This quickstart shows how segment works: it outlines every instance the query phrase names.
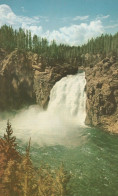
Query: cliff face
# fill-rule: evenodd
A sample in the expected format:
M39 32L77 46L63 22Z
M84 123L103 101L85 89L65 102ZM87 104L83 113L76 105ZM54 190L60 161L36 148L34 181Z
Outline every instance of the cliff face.
M0 109L17 109L27 104L30 104L35 102L35 95L33 92L33 71L32 67L33 55L32 57L30 53L26 53L18 52L17 50L9 54L1 61L0 66Z
M20 52L16 50L9 54L4 51L5 50L0 50L0 110L17 109L27 105L38 103L42 107L46 107L48 103L49 99L50 91L56 82L60 80L63 77L69 74L73 74L77 73L78 67L74 65L65 63L59 64L55 63L51 65L45 60L45 61L39 56L30 52ZM103 60L95 65L89 66L85 68L87 84L86 87L87 98L86 107L87 115L86 120L86 124L96 126L103 127L112 132L118 132L118 85L118 60L114 57L110 58L107 58Z
M77 66L73 66L70 64L65 64L61 65L57 64L55 66L51 66L43 68L43 66L42 65L42 69L38 70L35 71L34 78L34 87L36 95L36 100L39 105L43 107L46 107L49 100L49 98L50 92L55 83L61 79L61 78L66 76L70 74L76 74L78 69L78 67Z
M87 96L87 104L86 102L87 111L86 124L103 127L107 129L108 131L113 132L117 132L118 134L118 60L114 57L110 58L107 58L103 60L102 61L91 68L90 67L86 68L86 76L87 84L86 88Z
M26 105L34 104L37 103L41 106L44 107L47 105L49 98L50 91L54 84L64 76L68 75L69 74L75 74L78 70L77 66L72 66L68 64L57 65L53 66L49 66L46 61L42 61L41 57L36 54L34 54L30 52L21 52L17 50L14 51L9 54L5 53L5 51L1 50L0 51L0 110L11 109L18 109Z

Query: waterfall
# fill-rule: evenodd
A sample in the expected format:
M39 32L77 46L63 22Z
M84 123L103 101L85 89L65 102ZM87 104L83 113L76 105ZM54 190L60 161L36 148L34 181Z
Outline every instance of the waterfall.
M32 142L36 142L39 145L45 145L64 144L62 145L70 144L71 138L74 134L74 132L76 136L76 130L78 130L80 134L83 129L85 125L84 125L86 114L86 106L85 108L86 101L85 84L86 86L85 73L79 73L75 75L70 75L61 79L61 80L56 83L51 91L50 95L50 99L48 107L46 111L42 110L38 105L32 106L26 109L22 109L22 110L17 112L15 116L10 114L6 115L6 119L2 120L0 117L0 124L1 130L0 135L3 135L6 127L6 120L9 118L13 128L15 136L25 142L29 140L29 136L32 138Z
M85 77L85 73L79 73L75 75L70 75L61 79L61 80L57 82L51 91L49 104L48 107L48 111L52 111L56 113L59 113L64 117L70 118L70 121L72 118L77 120L78 125L84 125L86 114L86 97L85 88L86 82Z

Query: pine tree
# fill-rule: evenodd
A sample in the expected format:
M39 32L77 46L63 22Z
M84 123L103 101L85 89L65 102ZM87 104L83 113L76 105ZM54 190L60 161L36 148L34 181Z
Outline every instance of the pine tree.
M54 196L54 186L53 188L54 180L55 180L54 177L51 172L50 168L47 166L41 166L38 173L38 196L48 196L46 195Z
M20 161L21 157L19 153L17 152L16 147L17 145L15 141L16 139L13 135L12 137L13 131L10 123L8 120L7 124L6 133L2 139L0 139L0 186L2 194L5 195L7 194L11 196L11 193L14 189L15 186L14 179L17 183L15 175L13 175L13 171L14 173L16 168L15 165L18 161ZM11 184L13 185L14 183L14 185L11 189Z
M33 51L37 53L38 51L38 45L39 47L38 39L37 35L34 35L33 38Z
M6 134L4 134L4 137L0 139L0 180L2 177L5 169L6 169L8 161L11 160L20 160L20 155L17 151L16 149L16 145L17 145L15 141L16 139L13 135L12 137L13 132L11 126L12 125L8 122L10 121L7 122Z
M3 138L5 142L5 152L7 157L7 161L9 161L11 159L17 160L20 159L20 156L16 149L17 144L16 143L16 137L11 135L13 134L13 131L11 125L9 121L9 119L7 123L6 134L4 134L4 138Z
M5 170L7 167L7 157L5 153L5 146L6 146L5 142L1 137L0 142L0 196L3 196L4 194L4 187L2 179L3 181L3 178Z
M70 182L70 177L71 177L64 168L64 165L62 164L58 171L56 173L56 179L54 185L56 193L55 196L67 196L69 193L68 186L69 180Z
M24 157L23 157L20 165L19 166L19 178L21 183L22 195L23 196L35 196L37 192L37 188L36 173L34 169L33 165L30 158L30 141L32 140L29 140L29 143L26 149L26 153Z
M31 52L32 48L32 40L31 31L29 31L29 36L28 34L29 42L29 49Z
M29 36L28 38L29 34L28 36L28 30L26 30L25 43L25 47L27 51L29 47Z
M22 192L21 193L21 188L19 176L18 170L19 168L19 163L15 160L9 160L7 164L7 167L4 172L3 181L4 189L7 195L10 196L20 196Z

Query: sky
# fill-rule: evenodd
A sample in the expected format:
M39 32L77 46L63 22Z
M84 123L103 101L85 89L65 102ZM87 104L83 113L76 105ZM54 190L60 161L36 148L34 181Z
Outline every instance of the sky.
M12 26L16 29L20 27L31 30L32 35L36 34L41 37L46 37L49 41L56 40L57 43L62 43L72 45L81 45L85 43L93 37L99 36L103 33L108 33L115 34L118 30L118 0L0 0L0 26L6 24Z

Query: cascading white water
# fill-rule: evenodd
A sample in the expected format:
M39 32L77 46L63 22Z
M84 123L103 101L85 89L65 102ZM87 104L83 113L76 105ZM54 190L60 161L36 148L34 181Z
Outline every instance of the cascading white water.
M79 73L75 75L70 75L61 79L59 82L57 82L51 91L50 98L49 106L48 107L48 111L58 112L62 114L64 116L68 116L76 119L79 125L84 125L86 114L86 97L85 88L86 82L85 77L85 73Z
M84 124L86 113L85 107L86 101L85 84L86 86L85 73L79 73L75 75L70 75L61 79L61 80L56 83L52 90L50 95L50 99L47 111L43 111L39 106L31 106L27 109L23 109L14 116L7 114L5 119L0 118L0 124L1 130L0 135L4 133L6 126L7 119L9 119L12 125L14 132L15 136L23 141L28 141L30 136L32 138L32 142L35 142L41 145L48 144L48 145L57 144L63 144L64 145L69 143L70 146L71 137L76 131L81 132L81 130L85 126Z

